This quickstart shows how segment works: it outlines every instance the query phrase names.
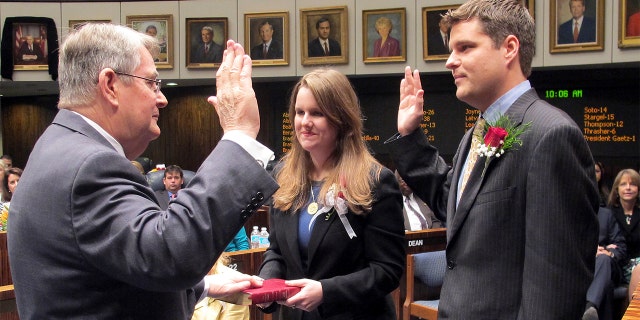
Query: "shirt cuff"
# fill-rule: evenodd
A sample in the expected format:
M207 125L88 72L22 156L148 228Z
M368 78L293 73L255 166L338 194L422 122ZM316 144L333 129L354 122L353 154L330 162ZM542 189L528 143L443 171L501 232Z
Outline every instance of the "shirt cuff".
M204 279L204 289L196 304L204 299L208 297L208 293L209 289L210 286L208 277L205 276Z
M250 137L241 131L239 130L230 130L232 131L225 132L221 140L228 140L236 143L242 147L246 151L265 169L269 161L275 159L274 152L256 140Z

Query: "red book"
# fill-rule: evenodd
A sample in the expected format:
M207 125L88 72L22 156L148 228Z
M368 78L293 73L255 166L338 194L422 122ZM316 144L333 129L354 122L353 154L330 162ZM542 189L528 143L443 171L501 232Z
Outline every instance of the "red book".
M272 302L286 300L300 291L301 287L289 286L285 285L285 280L281 279L268 279L263 282L262 287L247 289L240 293L230 295L219 299L220 300L239 305L252 305Z

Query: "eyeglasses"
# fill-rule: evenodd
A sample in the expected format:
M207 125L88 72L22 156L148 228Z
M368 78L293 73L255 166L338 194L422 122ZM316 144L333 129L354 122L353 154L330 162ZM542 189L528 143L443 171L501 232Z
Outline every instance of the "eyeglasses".
M160 92L162 80L160 79L152 79L144 77L116 71L114 71L116 74L133 77L137 78L142 79L148 82L153 83L155 84L155 88L152 88L152 89L156 94Z

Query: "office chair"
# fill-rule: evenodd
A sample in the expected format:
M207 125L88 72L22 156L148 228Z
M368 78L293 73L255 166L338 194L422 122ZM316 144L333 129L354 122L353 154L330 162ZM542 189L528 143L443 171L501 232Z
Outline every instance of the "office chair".
M426 252L415 254L407 255L406 278L406 298L403 307L403 320L410 320L411 316L415 316L422 319L433 320L437 319L440 289L442 285L446 268L446 263L445 250L440 251Z

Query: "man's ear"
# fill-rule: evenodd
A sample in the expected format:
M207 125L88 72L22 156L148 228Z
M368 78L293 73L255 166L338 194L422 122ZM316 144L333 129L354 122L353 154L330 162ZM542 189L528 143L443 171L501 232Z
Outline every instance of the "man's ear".
M519 45L520 47L519 41L516 36L512 35L508 35L505 39L503 43L505 48L505 58L511 61L512 60L518 56L519 50Z
M109 68L105 68L99 73L98 80L98 90L101 96L106 100L110 102L114 105L119 105L118 96L120 88L118 79L117 75L114 70Z

